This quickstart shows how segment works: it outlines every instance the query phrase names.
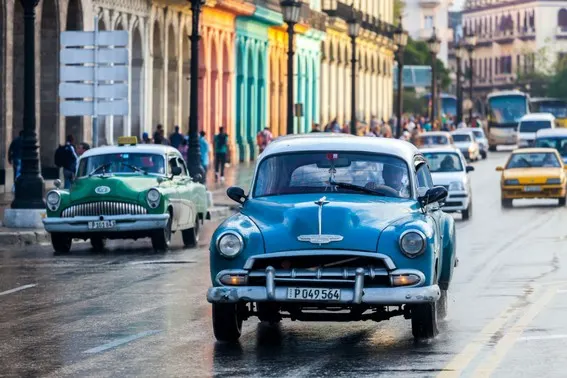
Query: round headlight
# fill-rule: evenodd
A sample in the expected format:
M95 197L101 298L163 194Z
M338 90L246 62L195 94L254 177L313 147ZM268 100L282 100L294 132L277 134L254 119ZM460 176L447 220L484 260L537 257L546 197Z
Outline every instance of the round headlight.
M148 191L147 196L147 201L149 205L153 208L157 207L159 203L161 196L160 192L156 189L153 188Z
M243 240L241 236L235 233L230 232L222 235L217 239L217 247L220 254L228 258L233 258L242 251L244 245Z
M56 205L59 203L60 199L60 194L54 191L47 193L47 195L46 200L49 205Z
M425 235L419 231L406 231L401 235L399 244L401 251L409 257L415 257L422 253L425 249L426 244Z

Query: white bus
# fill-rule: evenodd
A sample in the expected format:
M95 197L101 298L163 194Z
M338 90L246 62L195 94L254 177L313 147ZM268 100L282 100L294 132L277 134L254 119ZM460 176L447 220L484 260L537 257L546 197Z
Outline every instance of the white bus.
M488 107L486 128L485 132L487 137L490 151L496 151L497 145L515 145L517 142L517 130L519 122L522 117L530 112L529 107L529 96L525 93L515 90L513 91L504 91L494 92L488 95L487 102Z

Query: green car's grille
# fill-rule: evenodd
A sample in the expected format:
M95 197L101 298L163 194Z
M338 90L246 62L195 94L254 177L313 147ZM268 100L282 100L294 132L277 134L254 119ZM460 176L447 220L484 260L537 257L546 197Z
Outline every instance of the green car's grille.
M101 201L97 202L93 202L70 206L62 212L62 217L89 216L97 216L104 215L108 216L117 215L140 215L147 214L147 210L142 206L135 204L120 202Z

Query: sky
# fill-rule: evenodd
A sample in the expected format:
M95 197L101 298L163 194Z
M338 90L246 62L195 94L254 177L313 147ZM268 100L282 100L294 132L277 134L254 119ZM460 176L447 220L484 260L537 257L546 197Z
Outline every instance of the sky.
M464 4L465 0L455 0L453 8L453 10L461 10Z

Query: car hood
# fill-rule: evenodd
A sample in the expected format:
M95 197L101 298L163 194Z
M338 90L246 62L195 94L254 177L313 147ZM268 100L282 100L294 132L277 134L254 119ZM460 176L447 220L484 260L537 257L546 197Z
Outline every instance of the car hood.
M419 206L415 200L371 196L367 195L330 193L326 195L327 204L323 205L321 212L322 227L321 234L326 235L335 235L342 236L342 240L320 245L298 240L298 236L319 235L319 212L320 206L314 203L325 195L319 194L282 195L248 200L242 210L242 213L252 219L261 231L264 239L266 253L295 250L316 249L342 249L375 252L377 248L378 239L383 229L395 221L405 217L410 217L412 213L419 211Z
M520 168L516 169L509 169L503 172L503 177L505 180L510 179L518 179L521 184L544 184L548 178L558 178L561 176L562 170L561 168Z
M435 186L448 186L452 182L463 182L465 177L465 172L439 172L437 173L431 173L433 181Z
M126 198L132 200L137 200L140 192L159 186L159 184L156 176L122 176L96 176L77 179L70 192L71 202L78 202L108 200L116 200L120 198ZM100 194L95 190L100 187L107 187L107 193Z

